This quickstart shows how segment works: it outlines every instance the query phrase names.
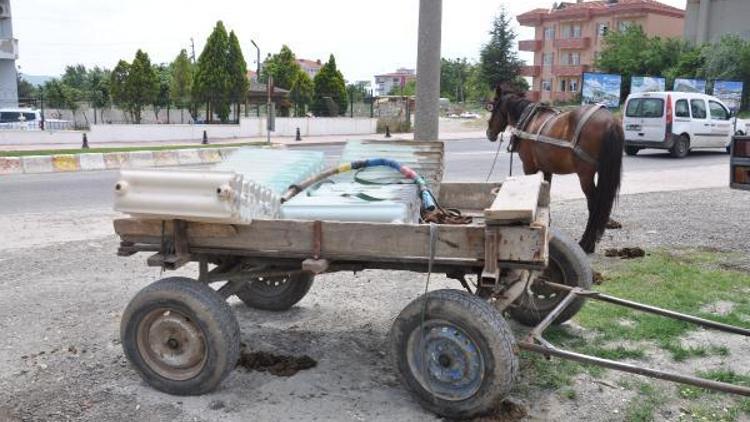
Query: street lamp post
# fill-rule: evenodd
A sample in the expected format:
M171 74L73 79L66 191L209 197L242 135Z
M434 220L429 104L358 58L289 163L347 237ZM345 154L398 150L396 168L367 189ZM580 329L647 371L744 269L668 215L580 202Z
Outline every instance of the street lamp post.
M260 58L260 50L258 46L255 41L251 39L251 41L252 45L256 48L257 52L257 60L256 81L259 81L261 69ZM260 117L260 106L256 104L256 109L257 117Z

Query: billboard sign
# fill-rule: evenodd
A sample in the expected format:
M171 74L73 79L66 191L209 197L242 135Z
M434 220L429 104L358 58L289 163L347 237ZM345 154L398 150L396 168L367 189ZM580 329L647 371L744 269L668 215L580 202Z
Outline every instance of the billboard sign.
M631 79L631 93L656 92L666 91L666 79L662 77L634 76Z
M616 74L590 73L583 73L582 98L584 104L603 104L610 108L615 108L619 107L620 101L620 96L622 80L621 75Z
M674 84L674 91L684 92L701 93L706 94L706 81L701 79L696 79L676 78Z
M741 104L743 89L743 82L737 81L724 81L716 80L714 86L713 95L723 101L731 110L736 111L738 110Z

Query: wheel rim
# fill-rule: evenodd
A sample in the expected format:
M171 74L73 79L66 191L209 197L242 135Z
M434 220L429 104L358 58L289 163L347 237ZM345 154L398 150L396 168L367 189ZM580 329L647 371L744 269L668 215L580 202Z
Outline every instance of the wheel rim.
M159 308L148 313L139 325L137 336L137 348L148 367L161 376L176 381L182 381L190 379L199 374L205 365L207 358L207 350L205 337L201 329L192 319L173 309Z
M290 275L282 275L284 276L260 277L253 279L250 283L251 288L253 289L255 294L268 297L275 297L282 293L292 285L292 281Z
M484 360L479 347L473 339L461 328L447 321L437 320L431 320L424 323L423 328L417 327L412 331L407 344L407 357L411 372L424 389L442 400L455 401L465 400L473 396L480 388L484 378L485 366Z
M535 282L530 284L526 291L528 302L536 309L548 309L553 308L563 299L564 295L560 291L547 286L543 283L536 282L539 281L548 281L560 284L568 285L568 281L564 271L557 260L550 257L549 264L541 276L536 278Z

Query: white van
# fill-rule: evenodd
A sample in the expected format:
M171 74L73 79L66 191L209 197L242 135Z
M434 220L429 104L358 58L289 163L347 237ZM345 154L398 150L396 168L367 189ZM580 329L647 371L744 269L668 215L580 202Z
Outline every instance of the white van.
M5 109L0 109L0 129L6 129L37 130L41 129L41 115L38 109L36 110L24 108L9 108Z
M734 118L728 107L717 98L703 94L682 92L653 92L632 94L626 100L623 118L623 128L625 132L625 150L628 155L635 155L643 148L667 149L673 157L682 158L688 155L690 150L705 148L727 148L735 131Z

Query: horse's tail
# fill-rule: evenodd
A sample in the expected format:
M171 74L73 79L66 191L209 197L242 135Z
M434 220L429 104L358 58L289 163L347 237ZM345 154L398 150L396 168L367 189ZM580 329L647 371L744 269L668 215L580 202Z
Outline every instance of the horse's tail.
M586 253L594 253L595 244L602 237L618 194L621 182L623 148L624 144L624 135L622 127L613 119L606 130L602 139L602 145L598 159L597 166L598 179L589 213L589 217L585 232L580 243Z

